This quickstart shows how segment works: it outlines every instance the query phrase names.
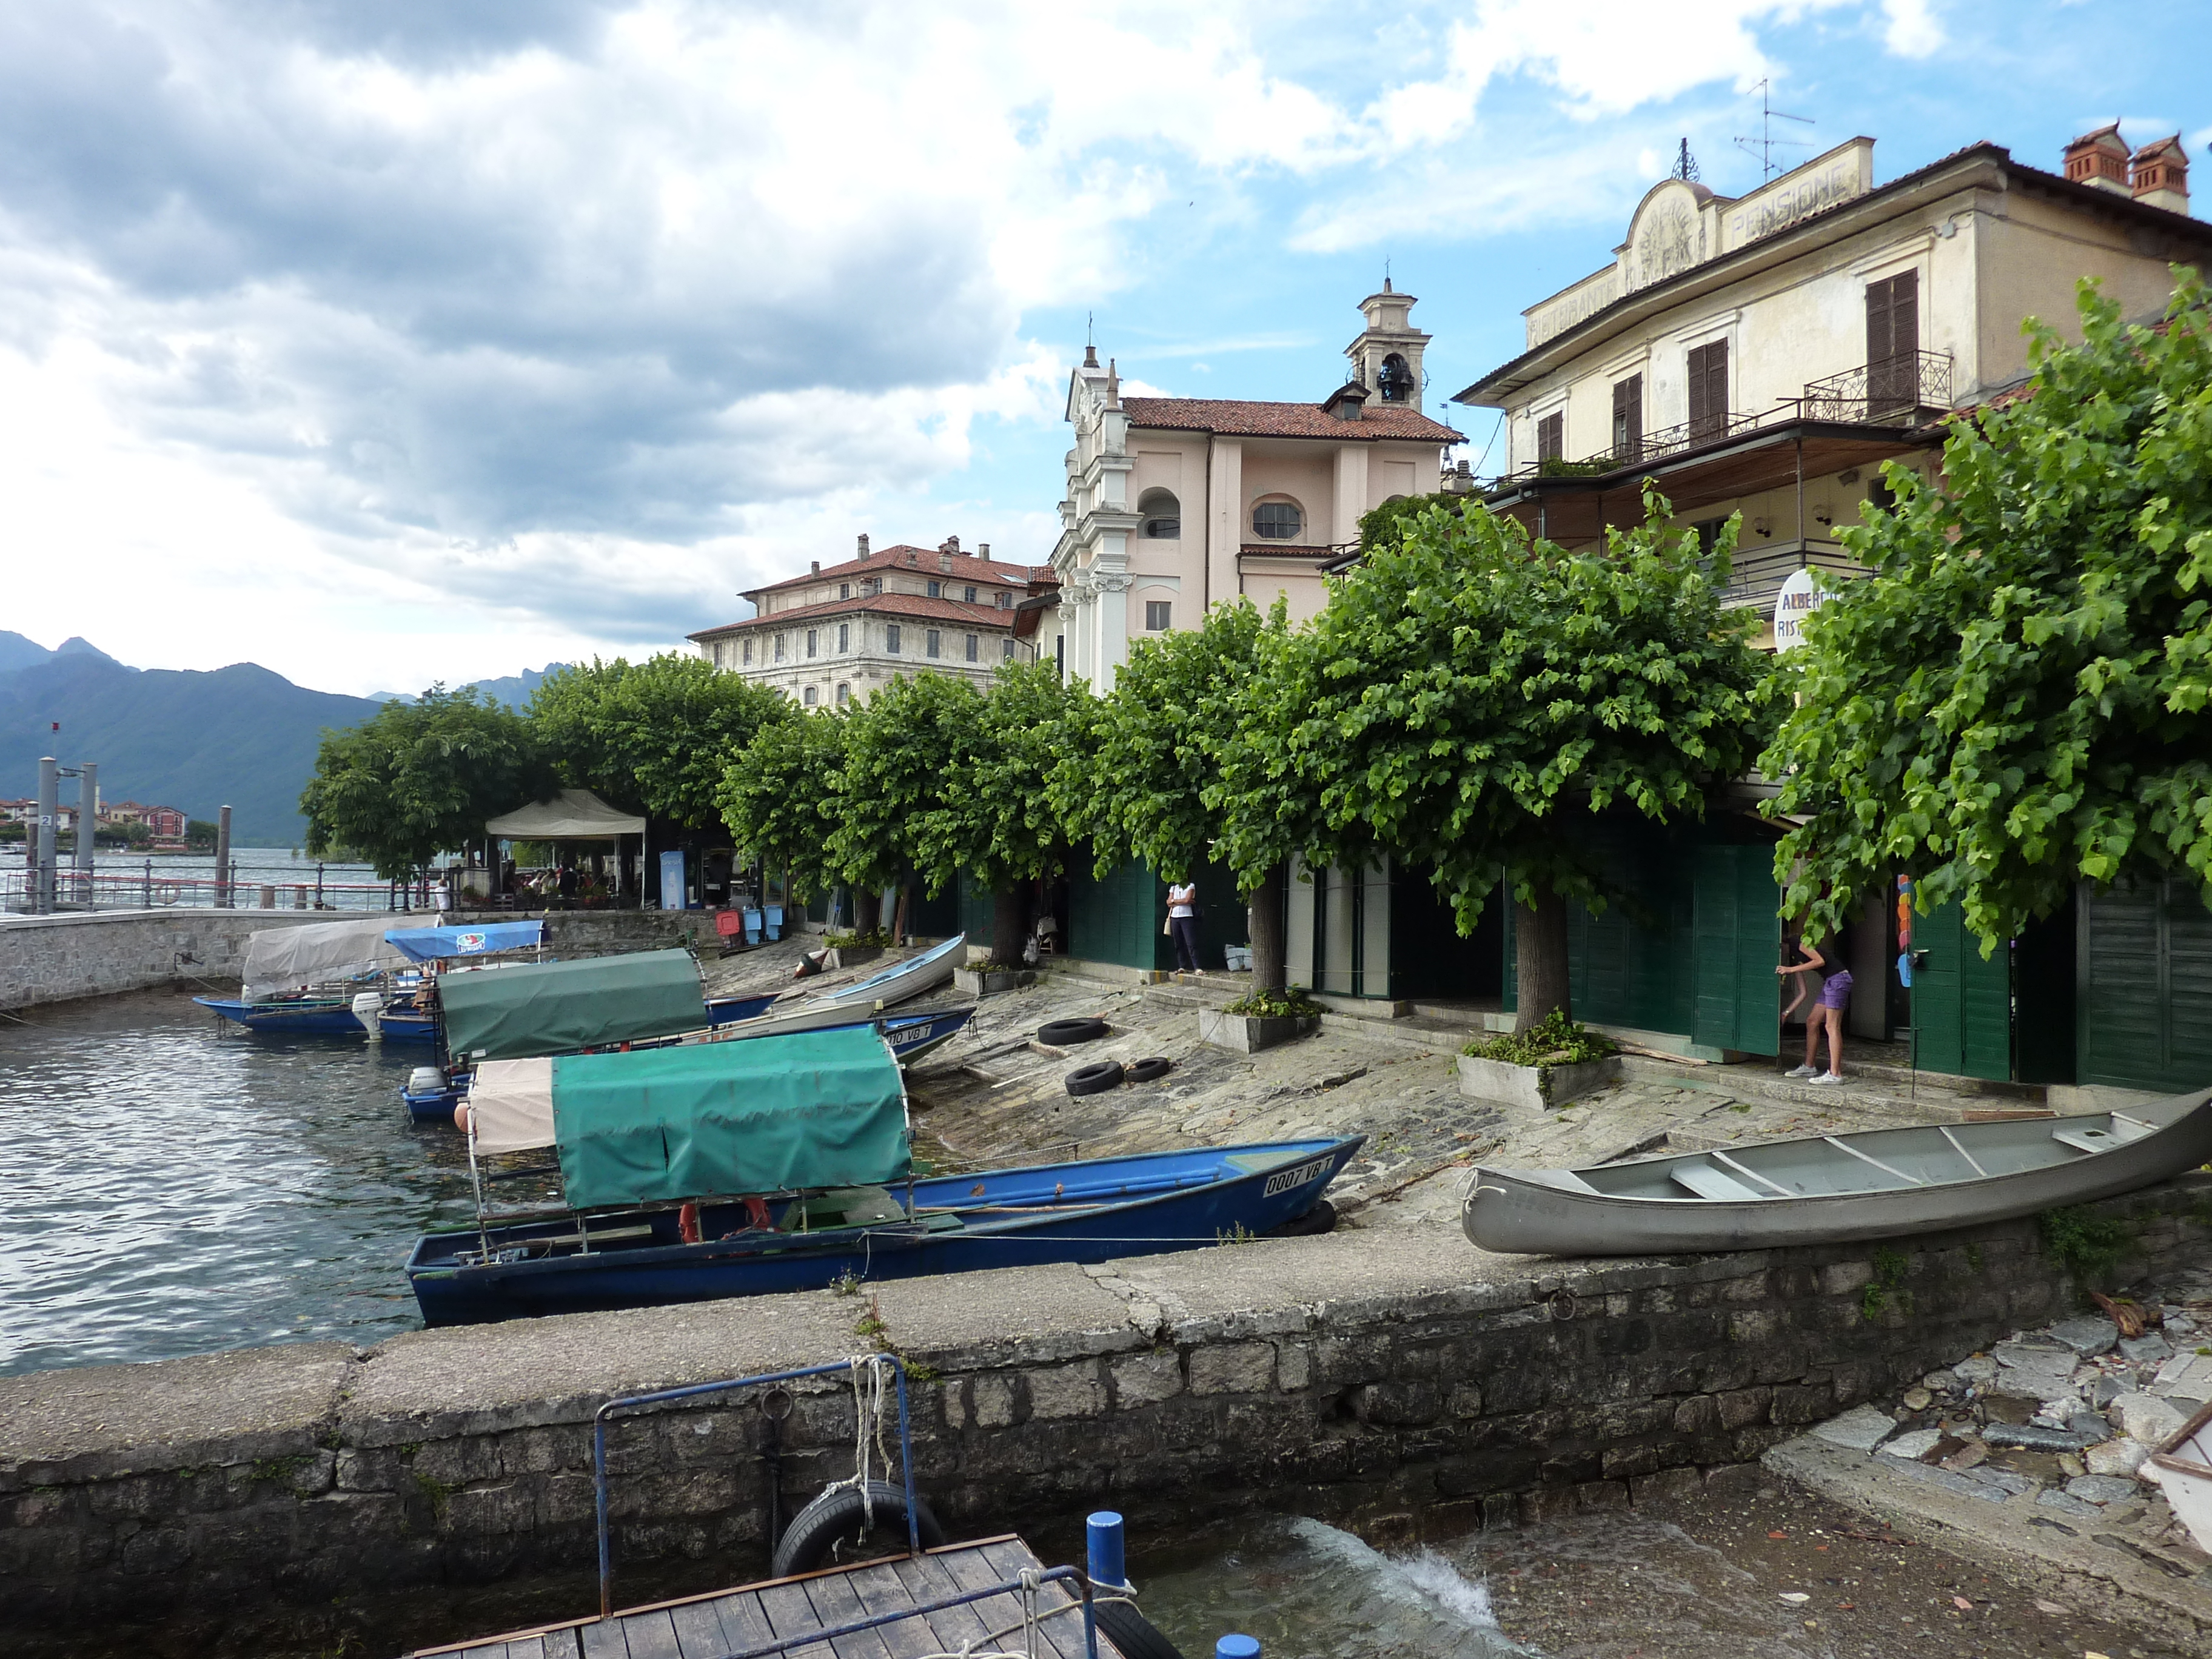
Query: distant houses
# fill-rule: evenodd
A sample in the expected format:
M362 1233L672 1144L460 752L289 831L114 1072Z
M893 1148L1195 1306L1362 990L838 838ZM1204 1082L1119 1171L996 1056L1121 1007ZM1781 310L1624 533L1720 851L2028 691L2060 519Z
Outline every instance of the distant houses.
M186 840L189 819L184 810L125 800L118 803L101 803L97 811L96 829L128 833L128 825L143 826L153 845L173 842L181 847ZM0 801L0 823L33 824L36 820L39 805L35 797ZM75 830L78 809L75 802L58 803L56 829L63 834Z

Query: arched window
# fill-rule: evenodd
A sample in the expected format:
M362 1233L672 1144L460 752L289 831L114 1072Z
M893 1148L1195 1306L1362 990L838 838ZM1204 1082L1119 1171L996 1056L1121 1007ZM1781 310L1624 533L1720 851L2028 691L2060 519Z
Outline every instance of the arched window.
M839 683L836 688L836 702L841 706L847 704L850 698L850 687L848 683Z
M1261 540L1285 542L1296 539L1303 528L1303 514L1296 502L1282 498L1271 498L1259 502L1254 508L1252 521L1254 533Z
M1179 501L1172 492L1158 488L1144 491L1139 500L1138 511L1142 520L1142 534L1148 538L1178 539L1181 534Z
M1381 398L1385 403L1401 404L1411 401L1415 388L1413 374L1406 359L1401 354L1390 353L1383 360L1377 373L1378 388Z

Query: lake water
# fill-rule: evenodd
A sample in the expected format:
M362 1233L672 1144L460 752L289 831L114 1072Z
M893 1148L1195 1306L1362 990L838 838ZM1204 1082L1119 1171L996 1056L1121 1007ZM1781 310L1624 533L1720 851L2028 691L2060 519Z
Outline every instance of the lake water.
M0 1019L0 1372L166 1358L289 1339L372 1342L419 1323L401 1266L421 1231L470 1218L465 1151L449 1130L411 1127L397 1093L410 1067L429 1059L422 1045L222 1034L215 1016L167 992L91 1000Z

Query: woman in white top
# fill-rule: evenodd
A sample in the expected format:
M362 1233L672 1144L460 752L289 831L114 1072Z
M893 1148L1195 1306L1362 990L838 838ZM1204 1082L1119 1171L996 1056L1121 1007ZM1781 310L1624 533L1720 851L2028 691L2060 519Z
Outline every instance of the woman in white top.
M1197 890L1194 882L1170 886L1167 897L1169 930L1173 938L1178 969L1199 974L1198 943Z

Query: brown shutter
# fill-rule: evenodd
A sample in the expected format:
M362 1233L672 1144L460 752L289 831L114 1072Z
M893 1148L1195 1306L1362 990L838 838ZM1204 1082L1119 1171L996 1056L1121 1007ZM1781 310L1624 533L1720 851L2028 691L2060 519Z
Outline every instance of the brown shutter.
M1643 383L1640 373L1613 386L1613 447L1615 458L1632 463L1639 459L1643 438L1642 422Z
M1689 411L1692 442L1724 436L1729 424L1728 342L1722 340L1693 349L1688 355Z
M1866 292L1867 335L1868 414L1870 417L1917 404L1917 271L1913 270L1869 285Z
M1540 461L1564 459L1564 412L1545 416L1537 424L1537 459Z

